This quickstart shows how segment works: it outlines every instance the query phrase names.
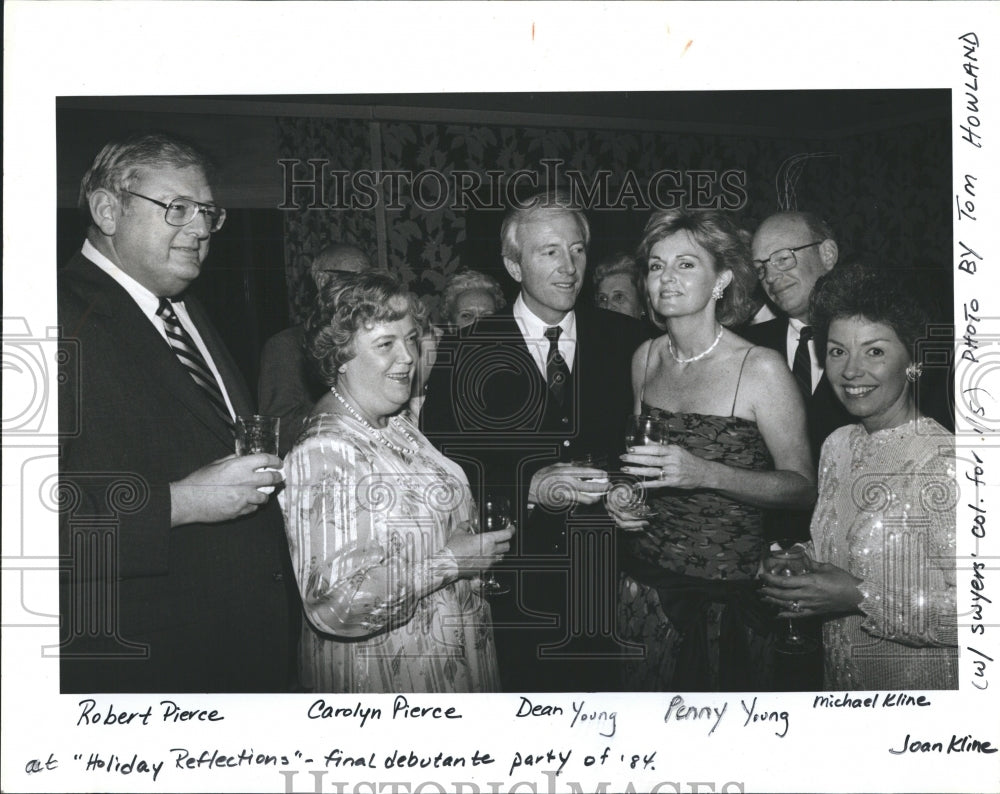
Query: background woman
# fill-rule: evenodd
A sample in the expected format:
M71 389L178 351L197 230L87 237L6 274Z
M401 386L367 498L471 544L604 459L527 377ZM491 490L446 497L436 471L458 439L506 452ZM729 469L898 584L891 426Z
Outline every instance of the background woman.
M956 499L953 438L939 423L922 415L912 393L922 370L913 357L917 340L927 329L922 307L892 275L859 265L838 267L818 281L809 308L820 352L825 355L825 373L840 401L861 423L840 428L826 440L821 452L819 494L810 529L817 562L812 573L790 578L766 576L765 596L784 609L783 616L833 616L824 624L824 686L833 689L956 689L957 639L954 508Z
M285 461L286 486L282 500L293 565L306 614L300 650L300 670L305 688L326 692L495 691L498 681L489 608L470 579L498 560L507 549L512 529L470 535L475 509L462 468L438 453L400 409L408 403L416 359L422 307L387 274L347 275L321 290L306 328L307 348L330 391L315 406L303 433Z
M646 660L625 665L626 686L630 689L740 690L769 688L770 626L752 589L761 549L761 508L812 506L815 492L802 401L785 362L773 351L753 346L723 326L743 322L755 280L749 265L749 251L734 225L721 212L680 210L655 213L647 224L637 257L644 274L648 304L667 332L637 349L632 369L636 413L657 411L669 428L668 443L638 446L622 457L625 471L645 478L656 515L644 522L619 512L615 519L622 528L636 531L626 536L619 605L619 629L624 637L646 645Z
M491 276L474 270L467 270L452 275L447 281L442 294L441 313L442 321L453 329L463 328L471 324L480 317L494 314L507 304L500 286Z
M643 298L643 277L634 258L628 254L620 252L599 262L594 271L593 280L595 295L595 304L600 308L607 309L639 319L645 316L645 308Z
M494 314L507 304L499 285L492 277L478 271L466 270L452 275L447 279L442 295L440 311L443 327L436 326L427 321L423 325L418 346L420 354L409 407L411 418L417 423L425 398L425 388L437 358L437 348L441 338L446 331L467 327L480 317Z

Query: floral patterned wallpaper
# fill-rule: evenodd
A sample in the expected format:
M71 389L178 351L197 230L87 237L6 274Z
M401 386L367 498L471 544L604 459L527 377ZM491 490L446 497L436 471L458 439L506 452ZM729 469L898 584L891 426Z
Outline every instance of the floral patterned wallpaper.
M284 210L285 264L291 317L296 323L304 319L305 308L314 291L309 281L309 266L313 257L327 245L337 242L349 242L368 252L377 252L377 234L374 215L368 213L335 211L305 208L301 210ZM307 118L280 118L278 125L278 144L282 159L321 159L329 162L324 168L352 171L368 163L370 149L368 128L364 122ZM293 179L305 181L313 174L304 164L292 172ZM292 195L304 204L312 203L306 192ZM331 181L325 181L327 198L336 185Z
M562 171L573 170L590 186L601 168L611 171L608 195L617 195L629 173L641 187L663 169L683 172L689 180L693 172L743 172L745 203L737 210L740 223L750 231L766 216L783 207L813 210L831 222L847 255L862 252L889 260L897 266L921 268L950 290L951 219L949 130L946 121L916 123L886 131L851 135L831 141L710 134L367 121L312 118L281 118L277 120L282 158L326 160L328 171L438 173L422 179L417 197L408 177L399 181L397 190L385 179L375 206L345 207L354 194L365 204L363 192L347 190L336 179L326 181L326 203L338 208L309 208L304 204L285 211L285 248L291 317L300 320L310 292L305 283L310 259L324 244L337 240L357 244L383 263L433 308L444 280L460 267L479 266L485 251L470 252L466 237L473 210L454 206L456 179L482 183L477 195L483 204L502 203L502 195L489 190L522 169L537 173L544 186L547 160L560 160ZM637 209L628 229L640 229L649 210ZM443 184L451 192L446 200L437 200ZM498 259L499 241L487 255Z

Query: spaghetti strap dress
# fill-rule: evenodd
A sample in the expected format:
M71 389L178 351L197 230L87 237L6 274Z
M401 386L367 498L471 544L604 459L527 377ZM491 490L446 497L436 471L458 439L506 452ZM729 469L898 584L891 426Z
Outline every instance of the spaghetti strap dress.
M644 658L628 658L623 665L623 686L628 691L748 691L772 689L773 651L771 620L755 589L762 542L762 511L709 489L661 489L649 491L648 503L656 512L643 531L622 534L620 548L622 574L619 583L618 628L621 638L645 647ZM729 416L667 411L647 403L641 393L642 411L659 415L669 428L669 442L705 459L748 470L773 470L773 463L756 423L733 414L745 364L752 347L742 361Z

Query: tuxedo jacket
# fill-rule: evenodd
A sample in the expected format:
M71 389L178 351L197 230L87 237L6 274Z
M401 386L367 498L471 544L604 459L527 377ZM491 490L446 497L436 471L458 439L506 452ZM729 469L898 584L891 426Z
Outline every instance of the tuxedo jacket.
M562 509L528 508L528 490L533 475L544 466L592 455L600 468L617 468L624 445L625 420L631 409L630 367L632 355L646 336L638 321L609 311L585 307L576 310L577 342L572 371L560 405L549 396L546 381L530 353L510 309L441 340L421 417L425 432L442 452L464 467L478 500L486 488L507 493L517 509L517 534L497 576L514 586L512 593L491 600L502 684L506 690L585 691L615 688L618 677L613 665L619 651L607 617L615 614L617 568L613 552L614 530L601 503L591 507L567 504Z
M820 380L806 404L807 430L814 464L818 465L819 454L824 441L834 430L844 425L856 423L858 420L850 415L837 398L830 383L824 375ZM787 334L788 322L785 317L742 328L740 334L750 342L776 350L787 362Z
M577 341L574 363L562 406L557 406L549 396L545 379L527 347L510 309L481 319L477 323L439 341L436 363L427 384L427 394L421 417L424 431L442 452L464 466L474 490L479 483L508 492L524 517L530 480L539 469L556 462L568 462L589 454L601 460L601 467L616 468L624 446L625 423L632 404L630 375L632 354L646 337L641 325L630 318L605 310L586 307L576 309ZM532 551L560 553L558 538L548 537Z
M250 516L222 523L170 527L170 483L233 451L233 432L218 416L173 351L129 295L116 281L79 253L58 274L58 311L63 337L77 346L79 366L59 389L60 426L74 430L60 438L60 479L65 498L61 500L60 533L61 686L63 692L194 691L286 691L291 657L291 573L280 511L274 500ZM252 412L251 395L234 362L200 306L190 298L184 304L214 360L237 414Z
M832 387L824 374L806 404L807 430L814 467L818 466L819 456L823 442L838 427L858 422L847 411L835 395ZM809 540L812 509L806 510L769 510L764 513L764 532L771 539L786 538ZM741 334L750 342L776 350L787 362L787 334L788 322L785 317L776 319L741 329Z

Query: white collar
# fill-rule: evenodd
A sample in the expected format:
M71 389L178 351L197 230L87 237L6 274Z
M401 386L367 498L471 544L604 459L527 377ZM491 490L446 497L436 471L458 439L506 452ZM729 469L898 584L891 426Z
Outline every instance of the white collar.
M795 330L796 336L800 335L803 328L806 327L806 323L796 319L789 317L788 320L789 325Z
M554 326L545 322L532 311L523 300L523 295L519 294L513 305L512 313L525 339L544 339L546 329ZM574 310L570 310L557 325L562 329L560 339L575 339L576 318Z
M115 264L92 244L89 239L85 239L81 251L83 255L111 277L125 289L144 313L150 318L154 318L159 307L159 297L154 294Z

